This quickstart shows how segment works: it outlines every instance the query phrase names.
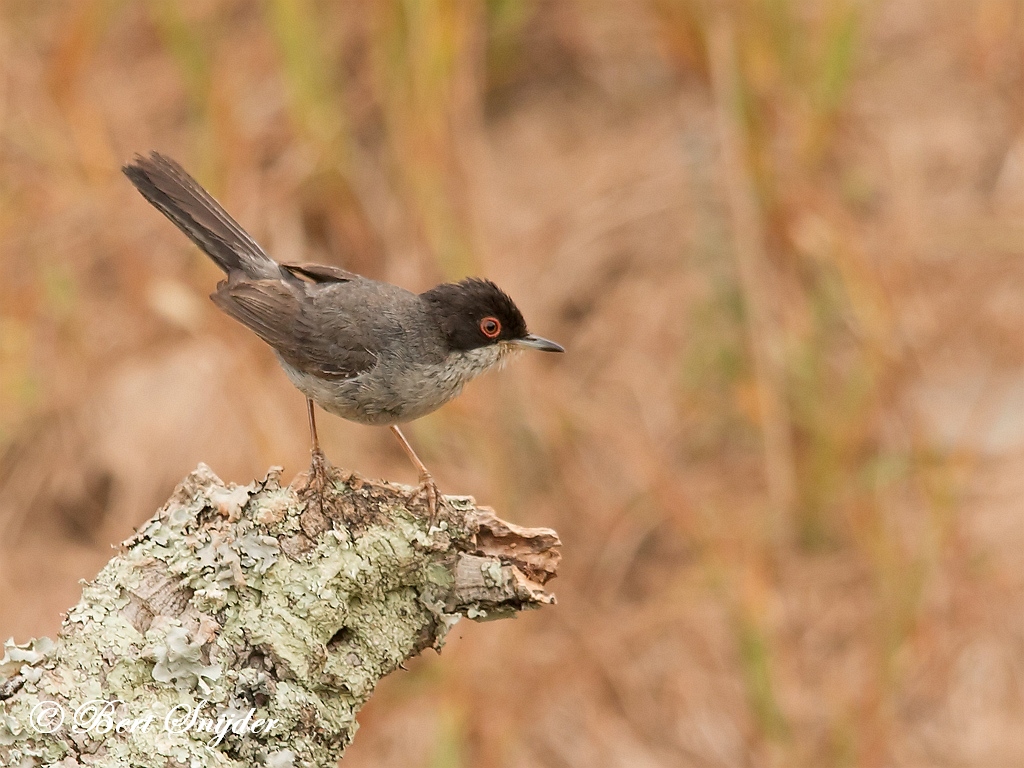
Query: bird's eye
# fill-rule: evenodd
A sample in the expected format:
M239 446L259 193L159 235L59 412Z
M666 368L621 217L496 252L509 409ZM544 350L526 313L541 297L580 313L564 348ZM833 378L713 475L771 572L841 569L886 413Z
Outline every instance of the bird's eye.
M492 339L496 338L501 333L501 326L500 322L497 318L489 316L480 321L480 328L485 337Z

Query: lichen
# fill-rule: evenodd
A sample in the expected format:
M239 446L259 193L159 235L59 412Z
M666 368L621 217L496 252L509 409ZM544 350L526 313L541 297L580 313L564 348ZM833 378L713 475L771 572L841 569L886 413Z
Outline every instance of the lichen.
M474 532L466 517L475 509L470 499L447 499L448 515L430 529L405 506L407 490L351 478L328 491L329 503L313 519L294 489L280 486L278 472L248 486L226 486L202 465L181 484L167 504L124 545L125 549L83 588L82 601L70 611L56 643L5 644L0 666L0 765L43 764L81 758L93 765L307 766L333 764L357 731L356 714L381 678L428 645L439 649L448 631L461 617L492 618L501 612L473 597L463 604L455 571ZM495 558L472 557L492 603L500 591L516 596L510 567ZM40 707L58 707L64 718L50 729L31 719ZM187 729L167 729L162 724L179 721L186 710L196 718ZM249 733L243 723L266 725ZM95 702L112 702L108 713Z
M0 661L0 682L17 673L26 674L36 664L45 658L54 649L54 642L48 637L35 638L23 644L16 644L12 636L3 644L4 654Z
M167 620L145 634L150 644L143 654L155 660L152 675L157 682L173 685L180 690L198 690L204 695L210 695L209 682L215 681L221 676L221 669L216 665L202 662L205 644L201 638L191 639L188 631L172 620Z

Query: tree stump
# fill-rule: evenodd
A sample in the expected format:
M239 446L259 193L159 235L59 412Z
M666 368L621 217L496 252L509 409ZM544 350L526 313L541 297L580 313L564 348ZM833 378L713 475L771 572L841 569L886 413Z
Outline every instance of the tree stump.
M69 611L55 642L44 638L20 646L8 641L0 666L0 765L122 766L332 766L354 737L357 714L380 679L429 646L439 650L448 631L459 619L490 620L555 601L544 585L557 571L560 541L552 529L526 529L504 522L468 497L444 497L432 525L410 488L335 473L320 495L306 488L302 474L289 486L281 486L279 469L272 469L264 480L245 486L226 485L201 464L91 582L85 583L81 601Z

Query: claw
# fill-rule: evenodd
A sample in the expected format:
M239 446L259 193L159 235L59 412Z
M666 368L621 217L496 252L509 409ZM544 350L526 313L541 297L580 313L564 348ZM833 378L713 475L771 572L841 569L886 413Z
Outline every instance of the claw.
M413 463L418 469L420 482L417 495L426 494L428 508L428 527L433 527L436 521L438 505L438 500L440 495L432 476L417 455L397 425L391 425L390 429L395 434L403 448Z
M306 402L312 447L311 454L311 464L308 478L304 490L317 499L321 513L325 510L324 492L330 481L329 468L330 464L320 447L315 421L315 412L313 400L307 397Z
M437 486L429 472L420 472L420 479L417 495L424 494L426 497L428 512L427 520L429 528L434 526L437 517L438 501L440 495Z
M316 499L322 512L326 508L324 494L331 481L329 470L330 464L325 455L317 446L311 453L311 463L308 477L303 490Z

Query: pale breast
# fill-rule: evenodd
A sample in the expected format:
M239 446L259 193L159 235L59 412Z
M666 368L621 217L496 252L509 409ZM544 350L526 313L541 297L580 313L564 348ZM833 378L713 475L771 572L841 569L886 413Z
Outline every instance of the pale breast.
M286 374L295 386L325 410L348 420L371 425L388 425L411 421L432 412L458 395L466 383L487 370L501 364L514 348L503 343L465 352L453 353L442 363L418 364L396 357L383 358L373 369L353 378L344 380L326 380L299 370L279 359Z

